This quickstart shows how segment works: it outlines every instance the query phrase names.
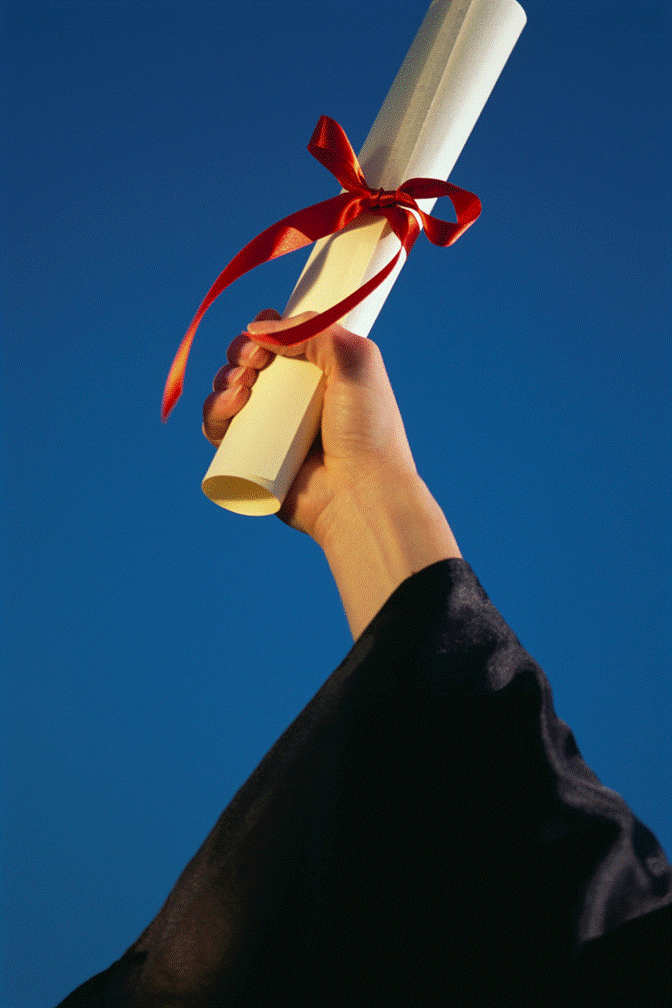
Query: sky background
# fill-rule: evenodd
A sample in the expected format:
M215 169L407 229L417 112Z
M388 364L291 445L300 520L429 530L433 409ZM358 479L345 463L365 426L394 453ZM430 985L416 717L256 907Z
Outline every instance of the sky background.
M230 340L262 307L283 307L307 255L304 251L254 271L222 296L201 325L190 361L184 395L166 426L160 423L160 398L169 364L196 307L221 268L254 235L293 210L336 194L339 186L305 149L320 114L337 118L359 150L425 13L427 0L336 2L127 2L13 2L3 4L5 133L3 319L6 676L4 746L6 980L0 1003L8 1008L50 1008L76 986L120 956L157 912L175 881L241 783L349 650L351 637L324 559L313 542L273 518L244 518L215 507L199 489L213 451L200 433L200 410ZM482 199L483 216L454 247L443 251L420 238L372 333L385 357L421 474L446 512L463 551L494 602L551 679L557 712L572 726L586 761L672 851L669 809L669 603L670 69L671 8L669 3L527 0L528 24L450 178Z

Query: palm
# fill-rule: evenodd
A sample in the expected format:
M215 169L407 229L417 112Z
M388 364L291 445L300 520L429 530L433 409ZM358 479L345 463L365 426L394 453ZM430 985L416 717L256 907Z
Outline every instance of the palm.
M289 525L314 536L317 522L328 506L333 505L337 496L348 492L349 488L383 466L408 467L413 465L402 422L377 349L373 343L356 343L357 361L352 360L352 346L347 345L351 335L347 334L336 347L337 363L327 375L320 435L299 472L279 513L279 517ZM349 365L357 363L356 375L351 375Z

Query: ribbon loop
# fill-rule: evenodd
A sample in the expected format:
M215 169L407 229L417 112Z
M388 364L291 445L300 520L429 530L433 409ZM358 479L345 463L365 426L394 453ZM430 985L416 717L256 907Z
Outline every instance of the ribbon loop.
M452 244L474 223L481 211L481 203L475 195L450 183L428 178L416 178L406 181L396 190L371 189L367 183L358 160L341 126L332 118L321 116L308 146L308 151L335 176L346 192L292 214L268 228L245 246L225 268L207 293L182 341L168 375L162 401L162 420L166 420L182 391L187 360L196 330L205 312L222 291L246 272L272 259L303 247L321 238L338 232L364 213L371 212L384 215L400 242L400 249L390 262L372 278L342 301L306 322L265 337L265 342L283 346L292 346L311 338L341 318L359 304L388 277L398 262L402 248L408 253L420 231L414 211L418 214L430 243L445 247ZM416 199L432 199L447 195L456 210L457 223L443 221L420 210Z

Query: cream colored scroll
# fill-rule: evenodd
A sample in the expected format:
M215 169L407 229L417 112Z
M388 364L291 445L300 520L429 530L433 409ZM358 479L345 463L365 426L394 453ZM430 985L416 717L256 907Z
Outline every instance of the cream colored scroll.
M408 177L447 179L496 82L527 20L517 0L433 0L429 9L358 157L371 188L395 189ZM233 420L202 483L204 493L222 507L241 514L262 515L277 512L319 430L323 390L323 374L309 362L278 356L259 376L248 403ZM283 313L287 318L308 310L323 311L342 299L379 271L397 253L398 240L383 217L360 218L339 234L317 241ZM340 321L347 329L367 337L406 259L403 253L396 268L383 284ZM424 211L431 212L435 199L418 201Z

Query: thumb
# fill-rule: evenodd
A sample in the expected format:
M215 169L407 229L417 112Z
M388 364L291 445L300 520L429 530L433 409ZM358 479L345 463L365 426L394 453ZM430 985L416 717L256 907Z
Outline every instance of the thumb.
M318 313L314 311L309 311L287 318L282 318L279 313L272 309L266 309L258 314L253 322L249 323L247 327L247 334L255 342L276 354L283 356L295 357L304 355L308 340L289 346L281 346L274 342L264 340L265 335L272 334L289 329L316 316ZM319 339L319 335L312 339Z
M356 384L388 382L381 356L376 344L367 338L354 334L338 324L333 324L310 339L292 346L285 346L263 341L266 335L285 330L316 316L317 312L309 311L290 318L271 317L267 314L263 320L258 316L247 328L247 335L256 343L276 354L293 358L302 357L319 367L328 377L352 382Z

